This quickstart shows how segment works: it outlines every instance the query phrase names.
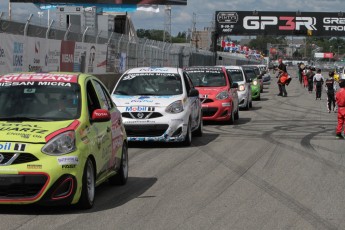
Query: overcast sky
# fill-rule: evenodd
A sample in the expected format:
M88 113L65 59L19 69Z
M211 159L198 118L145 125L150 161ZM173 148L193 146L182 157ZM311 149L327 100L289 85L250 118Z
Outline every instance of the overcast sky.
M205 27L210 27L214 18L214 13L221 10L232 11L232 10L247 11L255 10L260 11L298 11L305 12L309 11L314 12L345 12L345 0L286 0L277 1L272 0L207 0L187 0L187 6L171 6L171 29L174 36L179 32L187 31L192 28L193 13L196 13L196 28L201 31ZM129 13L136 29L164 29L164 6L160 6L160 12L158 13L139 11ZM38 19L37 9L33 4L27 3L12 3L12 13L13 17L17 17L34 13L34 18ZM8 0L0 0L0 12L8 12Z

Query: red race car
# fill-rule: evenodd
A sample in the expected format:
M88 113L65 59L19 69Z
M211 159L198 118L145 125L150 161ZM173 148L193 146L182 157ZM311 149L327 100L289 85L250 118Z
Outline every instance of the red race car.
M235 120L239 119L239 107L238 96L237 92L238 84L232 82L231 78L227 74L225 67L205 66L201 66L199 67L190 67L186 68L186 72L190 77L195 87L199 92L199 96L202 103L203 119L204 120L223 121L227 121L231 124L233 124Z

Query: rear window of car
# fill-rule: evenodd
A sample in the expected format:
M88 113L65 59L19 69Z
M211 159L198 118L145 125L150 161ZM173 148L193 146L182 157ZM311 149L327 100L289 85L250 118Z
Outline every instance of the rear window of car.
M237 69L227 69L228 75L230 75L231 78L233 82L245 81L243 80L245 80L241 70Z
M247 68L243 70L245 71L245 72L248 78L248 79L252 80L256 78L257 78L257 77L253 69L249 68Z

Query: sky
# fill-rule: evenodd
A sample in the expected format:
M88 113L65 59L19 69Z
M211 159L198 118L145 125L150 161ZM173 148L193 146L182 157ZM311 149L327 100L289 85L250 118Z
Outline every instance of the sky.
M197 30L204 30L205 27L211 27L214 22L214 15L216 11L250 11L254 10L261 11L290 11L313 12L345 12L345 0L286 0L230 0L187 0L187 6L179 6L175 5L171 6L171 33L174 37L180 32L187 32L193 27L193 14L195 14L195 26ZM153 29L164 30L165 6L159 6L160 12L158 13L139 11L129 13L130 16L136 29ZM32 3L12 3L12 18L22 17L31 13L34 15L32 20L44 20L38 17L38 10ZM8 0L0 0L0 12L8 13ZM44 19L47 13L43 11Z

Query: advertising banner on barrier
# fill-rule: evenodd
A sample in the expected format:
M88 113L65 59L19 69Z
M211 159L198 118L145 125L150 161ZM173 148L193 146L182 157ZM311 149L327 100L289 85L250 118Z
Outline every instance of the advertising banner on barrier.
M28 71L27 65L27 61L26 46L27 46L26 41L24 36L18 35L8 35L6 45L9 50L8 53L10 54L12 62L11 63L11 68L9 72L19 72Z
M45 57L44 59L45 61L43 69L45 72L54 71L60 71L60 67L61 47L61 41L59 40L53 40L47 39L45 45L46 43L45 52Z
M88 44L88 51L86 56L87 58L87 72L90 73L99 74L104 73L106 72L107 52L107 45L93 44Z
M74 61L74 57L75 41L61 41L61 50L60 67L60 71L65 72L71 72L73 71Z
M88 47L88 44L80 42L76 42L75 45L74 56L74 60L73 71L76 72L81 72L85 73L86 71L86 55Z
M215 22L216 20L216 32L220 35L279 35L310 36L345 36L345 19L342 13L334 12L289 12L267 11L216 11Z
M315 53L314 56L316 58L328 58L332 59L334 57L333 53L329 52L325 53Z
M34 37L27 37L27 49L28 71L33 72L42 72L45 64L45 57L46 39Z
M12 54L9 48L10 46L9 42L8 35L3 33L0 33L0 74L10 72L11 68L11 66Z

